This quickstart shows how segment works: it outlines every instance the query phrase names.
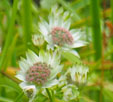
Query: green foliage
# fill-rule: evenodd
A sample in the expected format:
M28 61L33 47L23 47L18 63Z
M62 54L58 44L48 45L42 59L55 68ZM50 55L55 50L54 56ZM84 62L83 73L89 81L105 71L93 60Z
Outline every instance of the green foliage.
M69 65L76 64L82 64L82 63L86 64L90 67L89 70L88 79L86 84L82 85L83 88L80 89L80 96L78 100L72 100L69 102L113 102L113 67L112 63L113 59L113 45L113 18L113 0L109 4L109 0L39 0L41 5L38 5L33 1L37 0L13 0L13 3L11 3L11 0L0 0L0 50L2 47L2 51L0 51L0 102L28 102L27 96L23 94L23 91L20 87L18 83L19 81L15 79L15 73L19 68L18 62L21 56L25 57L25 53L27 49L31 49L38 53L40 49L46 50L46 41L42 47L35 46L31 46L33 45L32 40L32 34L39 34L40 32L37 24L41 21L41 17L48 20L48 14L50 13L50 9L53 5L58 4L59 6L64 8L64 10L69 12L72 20L71 28L79 28L84 31L85 39L89 42L88 46L81 48L73 49L79 52L80 58L69 52L62 52L62 64L64 64L65 70ZM51 97L54 97L54 102L67 102L61 99L62 95L60 91L62 89L57 89L57 94L53 96L51 91L49 92L50 96L45 96L39 92L35 98L34 102L50 102ZM111 28L105 23L109 21ZM104 9L104 1L106 6ZM103 32L106 32L104 37ZM83 62L80 62L82 58ZM7 74L3 74L4 71ZM104 49L101 47L104 46ZM56 76L59 77L60 75ZM52 53L52 51L49 52ZM105 13L105 18L104 16ZM109 5L110 4L110 8Z

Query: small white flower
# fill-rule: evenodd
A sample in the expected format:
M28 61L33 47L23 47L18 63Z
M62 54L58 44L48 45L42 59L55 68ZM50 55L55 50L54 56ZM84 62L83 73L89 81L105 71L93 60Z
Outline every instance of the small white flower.
M47 47L48 45L48 49L55 49L53 48L58 47L62 49L63 50L69 51L68 50L71 52L70 50L72 50L74 48L85 46L87 43L84 41L82 39L84 35L83 31L82 33L81 30L77 29L72 29L70 30L71 21L70 19L66 19L69 14L68 12L64 12L63 14L63 10L62 8L58 9L59 8L55 7L52 9L52 13L53 14L49 15L49 22L44 21L44 20L41 22L39 24L40 31L41 33L44 37L44 38L48 44ZM72 53L77 54L77 53L72 52Z
M21 83L20 86L23 90L26 95L30 98L29 102L33 102L31 101L35 98L37 91L36 86L34 85L29 85L29 86L24 83Z
M74 65L73 67L69 69L69 72L71 76L72 81L79 83L85 83L87 79L87 74L89 70L87 69L89 68L83 65Z
M44 42L44 39L42 35L38 34L34 34L32 37L32 41L35 46L42 46Z
M60 56L57 56L57 53L55 52L52 54L48 53L50 52L45 52L41 51L39 52L39 56L38 56L33 52L30 50L28 50L27 54L26 52L27 59L21 58L20 63L19 61L19 65L21 69L16 76L16 77L22 81L23 82L19 85L25 90L25 88L30 86L34 87L38 87L38 89L41 88L48 88L53 86L57 84L58 84L58 80L56 79L56 75L60 72L61 72L63 66L61 65L60 64Z
M69 102L69 100L72 100L77 98L79 94L79 93L76 86L71 84L69 84L65 86L62 88L63 95L63 99L67 102Z

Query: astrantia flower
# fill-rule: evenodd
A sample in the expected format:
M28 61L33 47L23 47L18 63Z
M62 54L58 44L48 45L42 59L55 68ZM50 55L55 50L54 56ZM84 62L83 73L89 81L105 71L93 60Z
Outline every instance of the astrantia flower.
M34 86L39 88L37 89L44 88L48 88L53 86L54 85L58 84L58 80L56 79L56 75L60 72L61 72L63 66L61 65L60 64L60 57L58 56L57 55L55 51L53 54L49 54L51 53L41 51L38 56L33 52L30 50L26 53L27 59L21 58L20 63L19 61L19 65L21 69L16 76L16 77L22 81L23 82L19 85L23 88L23 87Z
M68 12L64 12L63 14L63 9L61 9L63 8L59 9L56 7L52 9L52 13L53 14L49 15L49 22L44 21L44 20L41 22L39 24L40 31L41 33L44 37L44 38L48 44L48 49L54 49L54 47L57 47L62 48L62 49L67 51L68 49L69 51L73 48L75 48L83 46L87 44L86 42L81 39L83 37L82 33L83 34L80 30L76 29L70 29L71 20L70 19L66 19L69 14Z
M32 37L32 41L35 46L42 46L44 43L44 39L42 35L38 34L34 34Z
M87 69L89 68L83 65L74 65L73 67L69 69L69 71L72 81L76 83L83 84L86 82L87 78L87 74L89 70Z
M77 87L75 85L69 84L65 86L64 86L61 91L63 92L63 99L67 102L71 101L69 100L74 100L78 97L79 93Z

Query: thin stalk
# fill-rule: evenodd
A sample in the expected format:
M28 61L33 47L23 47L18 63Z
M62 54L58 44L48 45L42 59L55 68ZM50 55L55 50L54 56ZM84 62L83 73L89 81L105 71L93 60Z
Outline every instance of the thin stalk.
M90 0L91 10L91 17L92 21L91 22L92 26L93 38L93 46L96 53L95 54L95 60L99 60L97 59L101 58L102 54L102 37L100 25L100 21L99 6L99 1L97 0Z
M16 16L17 8L18 0L14 0L14 2L12 12L12 17L11 18L9 27L8 32L5 43L2 53L0 60L0 70L1 70L3 66L3 62L5 62L6 56L6 55L8 52L8 50L12 41L13 35L14 27Z
M46 88L46 91L49 97L50 101L51 102L53 102L53 100L50 92L48 88Z
M12 43L10 45L9 51L6 56L7 56L7 59L5 61L3 67L5 71L7 67L11 62L11 60L13 53L13 52L15 48L16 42L17 42L18 34L16 34L13 39Z
M32 0L29 0L25 1L27 0L22 0L22 5L23 3L22 7L23 5L22 16L23 30L24 35L24 39L25 43L24 41L26 48L30 48L31 44L31 40L32 26L32 15L31 10L32 6L31 8Z
M113 25L113 0L111 0L111 4L110 2L111 6L111 19ZM113 36L111 39L111 43L113 44ZM113 52L111 58L112 60L113 62Z
M104 41L103 39L102 46L102 62L101 69L102 67L101 74L101 80L100 89L99 102L103 102L103 89L104 75L104 66L105 68L104 63L104 59L105 61L104 57L104 53L105 47ZM103 0L103 16L104 20L103 18L104 25L104 29L106 28L105 23L106 14L105 16L106 4L106 0ZM104 36L105 35L106 35L105 31L103 30L103 38Z

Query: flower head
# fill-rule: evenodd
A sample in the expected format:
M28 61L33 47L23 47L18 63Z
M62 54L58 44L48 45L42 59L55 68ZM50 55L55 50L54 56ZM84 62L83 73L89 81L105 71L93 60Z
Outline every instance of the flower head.
M52 12L49 16L49 22L43 20L43 21L39 23L39 28L41 33L44 37L44 38L48 44L48 49L54 49L56 47L62 48L64 50L71 50L69 49L80 47L85 45L88 44L84 41L82 39L84 35L82 34L84 33L77 29L70 29L71 21L72 20L68 19L69 13L67 12L63 12L63 9L62 8L58 9L58 7L54 7L53 9L52 7Z
M69 45L73 44L73 38L69 31L63 28L59 27L54 27L56 28L53 28L51 33L52 37L53 43L59 45L59 46L63 46L64 44L68 44Z
M62 88L63 95L63 99L67 102L70 102L68 101L73 100L77 98L79 94L79 93L76 86L71 84L69 84L65 86Z
M87 69L89 68L83 65L74 65L73 67L69 69L69 71L72 81L76 83L82 84L86 82L87 78L87 74L89 70Z
M32 37L32 41L35 46L42 46L44 43L44 39L42 35L34 34Z
M54 85L58 84L58 80L56 79L56 75L60 72L61 72L63 66L61 65L60 64L60 56L57 56L57 53L55 52L52 54L48 53L50 52L45 52L41 51L39 52L39 56L38 56L32 51L30 50L26 53L27 59L21 58L20 63L19 61L19 65L21 69L16 76L16 77L22 81L22 83L20 83L20 86L25 89L27 87L33 86L36 87L48 88L53 86Z
M50 66L49 66L45 63L44 63L39 62L35 64L31 67L30 68L27 72L26 75L26 79L28 82L32 82L38 84L39 85L43 85L47 80L50 75L50 68L51 70Z

